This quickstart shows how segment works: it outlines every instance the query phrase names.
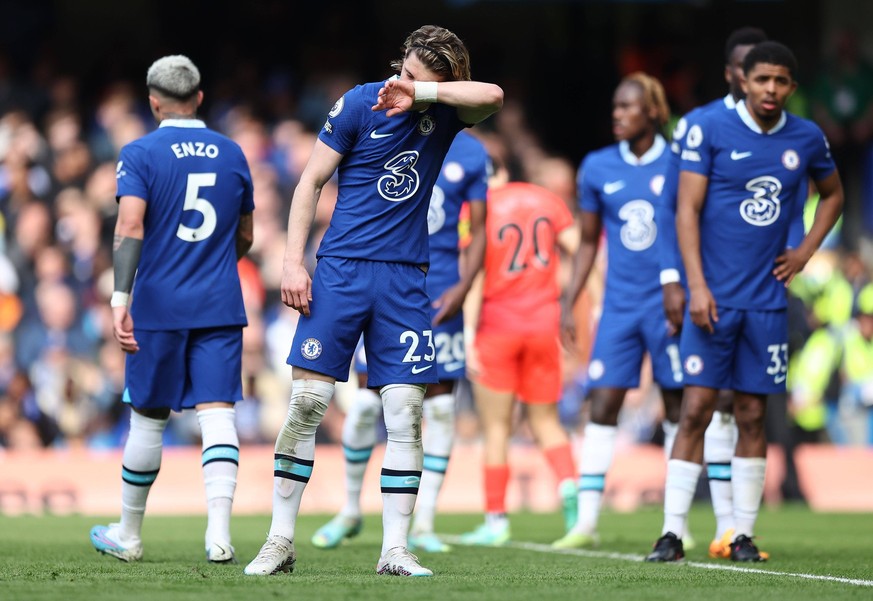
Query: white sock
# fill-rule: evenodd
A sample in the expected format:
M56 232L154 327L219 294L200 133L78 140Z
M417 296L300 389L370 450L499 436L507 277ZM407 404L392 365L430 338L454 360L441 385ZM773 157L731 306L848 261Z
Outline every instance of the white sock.
M663 447L665 456L665 461L669 461L672 453L672 450L679 427L678 423L671 422L665 419L662 422L662 427L664 434L664 443Z
M361 516L360 498L363 480L370 457L377 440L376 421L382 410L382 401L380 395L373 390L364 387L357 390L353 401L346 415L342 432L342 441L345 460L346 503L340 512L343 516L357 518Z
M509 525L508 517L506 513L486 513L485 518L485 522L491 530L503 529Z
M702 469L702 465L682 460L672 459L667 462L667 473L664 508L665 517L662 535L671 532L681 537L684 533L687 518Z
M442 394L423 400L424 425L423 440L423 472L415 509L413 532L433 532L436 507L438 496L445 477L454 438L455 424L455 397L451 394Z
M733 457L732 462L732 478L734 502L735 536L744 535L752 537L761 502L765 480L766 458L755 458Z
M311 476L314 463L315 432L334 393L335 384L319 380L300 379L293 381L288 413L275 445L274 466L273 503L272 519L269 536L278 535L293 541L297 516L303 491Z
M713 510L716 521L716 530L714 539L719 540L728 529L735 528L734 517L731 462L734 454L736 438L736 426L732 415L715 410L711 423L705 431L704 444L704 461L706 465Z
M239 460L239 442L235 422L235 411L233 407L199 410L197 415L201 430L202 444L202 466L207 503L208 520L205 539L207 550L213 542L231 543L230 526L231 511L236 486Z
M122 510L120 522L120 537L123 542L140 540L147 498L160 469L162 454L162 438L168 419L161 420L153 419L131 410L130 419L130 431L123 451L122 468Z
M616 426L604 425L589 422L584 429L579 483L577 525L572 529L576 532L592 535L596 532L600 509L605 483L606 474L612 462L618 430Z
M421 432L422 403L425 390L424 385L398 384L385 386L381 389L384 417L387 433L387 441L381 474L381 486L383 505L383 535L382 556L393 547L407 547L409 527L421 478L423 459Z

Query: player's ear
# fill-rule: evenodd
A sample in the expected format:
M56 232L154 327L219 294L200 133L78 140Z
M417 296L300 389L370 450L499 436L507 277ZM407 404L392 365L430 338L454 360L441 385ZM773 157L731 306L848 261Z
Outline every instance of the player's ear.
M198 90L197 97L197 107L201 106L203 99L204 95L202 90Z

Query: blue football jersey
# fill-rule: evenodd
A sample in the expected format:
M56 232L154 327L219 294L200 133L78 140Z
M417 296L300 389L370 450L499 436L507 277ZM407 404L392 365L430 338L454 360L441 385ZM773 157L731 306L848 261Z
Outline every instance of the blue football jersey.
M247 324L237 268L236 237L240 215L254 211L253 189L249 167L239 146L227 137L207 128L201 120L163 120L159 128L122 148L117 166L117 197L134 196L146 201L143 245L132 294L131 314L138 329L171 330Z
M651 310L652 303L660 305L659 262L656 240L660 233L656 218L656 209L661 200L665 172L670 158L665 139L658 135L652 148L639 158L634 155L625 141L589 153L582 162L577 179L580 210L599 214L605 232L607 244L607 268L604 305L627 311Z
M704 275L716 302L722 306L740 309L764 310L781 309L787 306L786 289L772 274L776 257L784 251L792 219L798 214L796 204L805 201L804 189L809 177L817 182L831 175L836 170L825 138L819 127L812 122L784 112L778 124L768 132L762 132L744 105L741 101L734 111L708 111L689 121L679 168L708 176L708 189L700 220L700 241Z
M428 213L428 224L430 255L430 266L427 276L428 297L435 299L447 289L459 281L459 217L462 204L466 201L485 202L490 168L490 161L483 144L468 132L460 132L450 147L431 195Z
M406 112L388 118L385 111L373 111L382 81L357 86L345 93L332 108L318 138L343 156L338 169L339 193L331 221L317 252L317 257L326 256L423 264L429 262L427 213L432 189L439 175L444 158L456 135L465 125L458 118L456 108L435 102L424 112Z
M663 201L659 206L658 218L661 234L658 239L659 243L659 252L662 274L670 269L678 272L680 281L685 285L684 267L678 243L675 224L681 155L685 147L685 135L688 130L688 123L698 121L701 114L711 111L734 111L737 105L733 98L730 94L722 98L717 99L701 107L694 109L681 118L673 130L670 161L665 177ZM808 182L804 180L798 184L799 198L803 200L795 204L786 246L796 248L802 241L805 234L803 219L804 203L808 195Z

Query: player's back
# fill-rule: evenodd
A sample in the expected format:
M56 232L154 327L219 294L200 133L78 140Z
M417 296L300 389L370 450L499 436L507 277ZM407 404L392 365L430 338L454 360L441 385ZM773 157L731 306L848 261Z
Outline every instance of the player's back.
M208 129L198 120L165 120L158 129L122 149L118 169L118 196L134 196L146 200L143 247L133 292L132 315L139 329L180 329L245 324L246 320L237 272L236 237L240 214L253 211L252 186L248 165L239 147L227 137Z
M479 328L491 328L502 331L527 332L544 332L550 329L557 331L559 315L557 271L559 266L559 251L557 245L557 234L573 224L573 217L562 198L543 188L529 183L513 182L489 191L486 224L487 243L486 247L483 304L480 315Z

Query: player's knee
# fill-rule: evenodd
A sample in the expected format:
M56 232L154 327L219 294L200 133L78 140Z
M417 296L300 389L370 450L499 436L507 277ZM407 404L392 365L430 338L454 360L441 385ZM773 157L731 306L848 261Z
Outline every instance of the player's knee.
M312 437L321 421L334 391L334 384L316 380L295 380L293 386L292 395L287 416L279 437L286 437L298 440L302 440Z
M358 426L368 428L374 426L382 408L382 400L379 394L369 389L364 388L358 390L355 395L354 400L347 414L347 419Z
M441 394L430 398L425 399L423 403L423 412L424 418L430 422L449 423L454 423L455 413L455 406L456 404L454 395L450 394Z
M618 389L593 389L590 401L590 418L592 422L601 425L617 425L619 413L622 407L625 391Z
M421 441L421 429L422 405L425 387L421 385L399 384L382 387L381 394L383 402L384 417L388 438L392 441L416 443Z

